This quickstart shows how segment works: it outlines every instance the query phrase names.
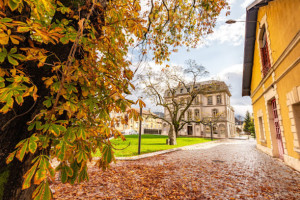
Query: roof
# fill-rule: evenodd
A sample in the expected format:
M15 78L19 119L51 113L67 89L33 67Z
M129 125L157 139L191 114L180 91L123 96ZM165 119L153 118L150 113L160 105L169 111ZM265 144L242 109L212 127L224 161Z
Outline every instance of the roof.
M246 9L246 20L245 33L244 54L243 72L242 91L242 96L250 96L251 94L251 84L252 74L253 60L255 44L256 36L256 29L257 23L253 23L253 21L257 21L257 19L258 9L263 6L268 5L269 2L274 0L255 0L254 2L249 5Z
M189 93L185 87L193 89L198 90L199 93L204 94L210 94L222 92L226 92L230 97L231 95L231 94L228 87L224 81L213 80L209 80L209 81L196 82L193 87L193 84L189 84L185 86L183 85L179 85L175 88L173 89L177 90L175 92L175 96L185 95ZM166 90L164 94L164 97L169 97L169 94L168 94L170 90Z

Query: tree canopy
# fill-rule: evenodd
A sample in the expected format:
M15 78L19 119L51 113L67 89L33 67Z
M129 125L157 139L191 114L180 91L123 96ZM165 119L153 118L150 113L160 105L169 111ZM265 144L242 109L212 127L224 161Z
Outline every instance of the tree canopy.
M202 36L211 32L222 9L229 7L225 0L150 0L146 3L136 0L60 0L0 0L0 142L0 174L10 174L0 185L0 191L5 190L5 194L0 194L5 199L11 197L17 199L51 199L52 195L49 186L49 181L59 171L62 183L73 183L88 180L87 162L92 159L92 153L99 149L102 153L102 157L97 164L105 170L114 159L113 149L107 138L122 136L114 127L115 120L110 117L109 112L124 112L133 102L125 98L124 94L128 94L130 89L135 87L132 83L133 73L130 67L132 63L127 58L128 50L137 47L142 55L151 52L154 60L158 63L168 60L171 52L176 51L176 47L184 45L194 47L199 43ZM55 170L50 162L54 158L58 159L59 165ZM131 118L136 114L133 110L129 110ZM124 118L121 123L127 123Z

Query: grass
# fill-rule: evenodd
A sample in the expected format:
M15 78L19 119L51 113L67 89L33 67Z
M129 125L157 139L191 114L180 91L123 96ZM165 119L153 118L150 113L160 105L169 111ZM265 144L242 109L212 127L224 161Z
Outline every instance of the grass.
M182 137L178 137L177 140L177 145L166 145L166 140L169 136L157 135L151 135L143 134L141 140L141 154L153 152L170 149L189 145L207 142L211 141L210 139L202 138ZM121 149L125 148L125 149L123 150L115 150L115 156L118 157L125 157L137 155L138 147L138 135L125 135L126 141L122 141L120 138L116 139L112 139L111 141L113 145L116 149ZM95 157L100 156L100 152L96 152ZM129 143L131 144L128 146Z

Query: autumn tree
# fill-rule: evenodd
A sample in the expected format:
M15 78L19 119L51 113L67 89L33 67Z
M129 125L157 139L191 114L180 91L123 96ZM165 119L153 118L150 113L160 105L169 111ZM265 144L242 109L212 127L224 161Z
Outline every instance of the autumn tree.
M169 145L176 145L176 138L180 130L184 128L186 124L194 122L199 123L205 123L200 117L200 112L197 119L191 117L191 114L188 110L193 103L199 103L198 95L207 93L215 90L215 84L212 83L200 85L199 81L208 74L204 67L198 64L193 60L186 60L186 67L174 66L165 68L159 72L153 72L151 69L140 76L141 83L143 83L143 91L148 97L152 99L155 104L164 108L165 112L165 116L161 117L154 115L151 117L159 118L169 126Z
M193 47L198 44L202 36L211 32L222 9L228 7L226 0L196 0L192 1L170 0L150 0L145 4L137 0L46 0L0 0L0 179L0 199L52 199L49 181L54 178L55 173L59 172L61 181L72 183L88 180L87 163L92 157L92 153L99 149L103 154L97 165L105 169L114 159L112 148L107 138L113 136L117 137L121 134L114 129L114 119L110 119L109 112L124 112L133 103L124 97L133 86L130 82L133 76L127 56L129 49L138 48L141 54L151 53L155 62L160 63L169 58L170 53L183 45ZM54 169L50 161L55 157L60 164Z

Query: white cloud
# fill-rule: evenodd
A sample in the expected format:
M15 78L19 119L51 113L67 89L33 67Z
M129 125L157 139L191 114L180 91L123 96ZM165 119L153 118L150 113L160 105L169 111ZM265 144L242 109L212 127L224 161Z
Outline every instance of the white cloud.
M225 43L229 43L234 46L237 46L243 44L245 32L245 23L241 22L239 22L232 24L228 24L224 23L229 19L227 17L221 16L218 20L217 24L222 24L218 26L217 26L212 34L208 35L204 40L204 44L199 45L199 48L201 48L208 45L212 45L213 42L217 42L222 44ZM246 16L244 13L242 16L235 20L240 21L244 21Z
M237 64L226 68L214 77L215 79L224 81L230 88L230 91L232 95L231 98L231 107L232 105L235 111L235 115L239 115L244 116L247 110L250 112L252 112L251 100L250 97L242 97L241 92L242 94L242 77L243 69L242 64Z
M253 2L255 1L253 0L244 0L244 1L241 5L242 8L246 8L248 6Z

